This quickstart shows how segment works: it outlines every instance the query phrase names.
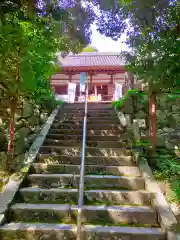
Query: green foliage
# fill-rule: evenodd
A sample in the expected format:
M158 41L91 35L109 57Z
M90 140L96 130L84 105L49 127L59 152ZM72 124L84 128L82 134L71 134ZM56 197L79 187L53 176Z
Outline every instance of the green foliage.
M83 52L98 52L97 48L94 47L90 45L86 46L82 51Z
M168 153L163 153L159 152L158 154L157 152L157 167L161 170L163 170L163 173L165 176L170 178L174 176L176 177L180 176L180 165L177 159L178 158Z
M4 15L3 22L0 18L0 39L1 43L0 48L0 87L1 95L5 94L9 96L9 100L14 97L17 101L20 96L31 98L38 101L39 98L53 98L54 96L49 79L57 70L57 66L53 62L55 59L55 55L57 51L68 51L71 46L67 44L68 36L63 34L59 36L59 24L50 17L34 16L34 18L28 19L22 19L16 12L13 14L8 14Z
M167 98L169 99L167 100L172 100L177 101L175 100L180 100L180 94L168 94Z
M53 14L46 15L37 13L33 2L29 5L30 2L24 3L20 3L8 1L4 1L0 7L1 14L0 19L0 94L0 100L5 97L7 100L8 117L4 120L9 122L8 149L8 156L6 164L8 171L13 171L14 148L16 123L20 118L18 110L19 104L22 99L26 99L30 102L33 102L44 110L50 112L58 105L62 103L56 101L49 79L57 71L57 67L55 63L56 59L56 53L60 51L62 52L77 51L82 48L82 43L81 39L74 36L73 34L76 30L73 26L73 21L67 18L66 17L64 12L62 12L62 18L57 21ZM40 122L37 117L28 121L33 121L39 124ZM3 8L7 6L6 11L2 11Z
M133 54L126 53L127 61L128 59L129 64L127 68L128 69L137 75L138 79L144 79L145 82L148 82L150 92L151 91L157 92L162 91L172 91L176 89L180 89L180 50L179 31L179 27L180 3L176 2L167 8L162 16L162 13L157 11L154 15L154 22L150 25L139 25L141 35L137 36L130 36L133 43Z
M134 89L132 89L128 90L128 91L124 97L118 100L112 102L112 106L117 109L121 109L124 105L127 100L132 96L134 96L140 93L139 91Z
M60 105L64 105L64 101L62 100L56 100L56 104L57 106Z
M144 139L143 140L137 141L136 140L135 145L136 147L140 147L144 148L149 147L152 145L151 141Z
M18 98L20 96L41 95L43 91L44 93L48 94L50 88L49 87L48 79L54 71L53 72L53 67L50 61L54 58L53 54L56 52L58 45L57 39L53 38L53 34L49 35L46 29L43 25L43 19L36 19L30 22L28 21L20 21L16 15L12 15L7 17L6 22L0 26L0 37L1 41L0 52L1 57L0 62L0 71L1 87L9 96ZM54 28L53 22L51 26L49 23L49 28L51 27L52 32Z
M113 101L112 104L113 108L117 109L121 109L123 107L124 103L123 99L118 99L120 100Z
M174 201L179 203L180 199L180 166L179 161L175 155L168 152L158 152L157 155L156 161L157 163L155 167L153 172L156 179L163 182L167 183L170 185L170 189L167 189L167 191L166 195L169 201L172 202Z

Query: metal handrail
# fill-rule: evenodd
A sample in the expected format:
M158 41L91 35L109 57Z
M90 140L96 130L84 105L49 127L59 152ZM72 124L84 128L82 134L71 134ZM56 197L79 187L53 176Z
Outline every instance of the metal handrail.
M81 163L80 176L79 191L78 208L77 225L77 240L81 240L81 235L82 217L82 213L84 202L84 183L85 159L86 141L87 123L87 109L88 91L88 83L86 86L85 104L84 122L83 125L83 133L82 150Z

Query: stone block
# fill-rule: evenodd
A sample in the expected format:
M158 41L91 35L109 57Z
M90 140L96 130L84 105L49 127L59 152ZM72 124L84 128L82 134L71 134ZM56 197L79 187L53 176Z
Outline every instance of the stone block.
M126 114L133 114L134 110L132 105L126 105L128 106L124 107L122 111Z
M157 110L157 114L156 112L157 116L157 118L162 122L164 122L166 120L167 116L164 110Z
M124 127L128 126L127 125L127 119L123 113L122 112L118 112L118 114L117 114L121 125Z
M33 115L34 111L33 106L31 103L25 102L24 103L22 111L22 116L25 118L27 118Z
M174 129L172 128L164 127L163 130L165 133L170 133L174 132Z
M20 153L24 153L29 146L29 144L27 138L27 137L30 132L31 131L27 128L23 127L24 128L19 129L16 134L15 147L15 155L19 155Z
M142 111L139 111L135 113L135 118L140 119L145 119L146 117L146 112Z
M165 142L165 147L169 150L174 150L175 146L174 144L167 140Z
M25 123L26 123L25 119L20 119L22 120L16 121L15 125L16 129L16 131L21 128L25 127Z
M180 105L172 105L172 112L176 113L180 112Z
M177 123L179 122L180 124L180 113L174 113L173 112L172 117Z
M41 113L40 116L40 123L43 124L47 121L48 115L47 113Z
M16 131L16 139L20 139L23 140L24 139L30 134L31 130L29 128L23 127L19 129Z
M22 154L17 155L14 159L15 164L19 165L23 163L24 163L25 159L25 153L20 153Z
M157 147L164 147L165 145L165 137L164 139L163 135L157 135L156 138L156 143Z
M32 126L40 125L39 124L39 117L34 115L28 118L28 123Z

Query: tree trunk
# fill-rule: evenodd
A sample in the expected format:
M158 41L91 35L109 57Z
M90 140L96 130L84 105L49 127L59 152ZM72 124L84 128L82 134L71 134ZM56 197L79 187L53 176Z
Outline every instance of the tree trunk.
M130 84L130 88L133 89L135 88L134 78L134 74L129 72L128 71L128 76Z
M152 145L152 157L155 158L156 154L156 93L152 92L149 99L149 135Z
M18 101L18 87L20 80L20 71L19 64L18 62L16 69L15 77L16 81L17 87L16 91L13 96L10 100L10 111L11 109L10 116L9 134L8 150L7 155L7 167L9 172L12 172L13 170L13 166L14 150L15 132L15 115L17 107Z
M17 103L17 99L15 98L14 98L10 101L11 109L10 119L9 132L9 138L8 147L7 162L7 166L9 170L11 169L14 155L14 148L15 132L15 115Z

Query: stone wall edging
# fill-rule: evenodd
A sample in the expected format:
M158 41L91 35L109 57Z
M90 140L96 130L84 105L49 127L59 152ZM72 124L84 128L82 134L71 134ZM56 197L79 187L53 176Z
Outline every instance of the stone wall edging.
M22 172L21 179L17 176L15 176L11 177L5 187L3 192L1 193L0 194L0 225L4 223L5 218L5 214L9 206L13 200L15 195L19 189L20 186L26 176L26 175L29 171L29 169L34 160L35 160L40 148L44 141L46 136L47 135L52 124L55 118L61 107L62 106L58 106L51 114L48 118L42 129L40 133L34 141L31 147L25 156L25 160L24 169L26 169ZM17 177L16 181L15 179Z
M139 163L139 167L145 180L146 190L152 193L154 193L154 198L152 202L152 203L156 210L158 214L159 221L162 228L163 229L167 232L167 240L180 240L180 234L178 233L173 232L172 229L176 228L178 226L178 222L173 213L169 203L168 203L163 194L158 184L153 177L152 171L146 159L140 159Z
M178 228L178 222L174 215L170 205L165 198L158 184L154 178L153 175L152 171L150 167L146 158L140 158L140 154L139 156L138 167L140 168L142 175L145 180L145 189L150 192L154 194L154 199L152 200L152 204L155 208L157 212L159 221L162 229L166 232L166 236L167 240L180 240L180 233L176 233L174 229ZM136 121L134 122L133 123L133 127L132 127L135 139L136 139L138 132L139 134L138 140L140 138L141 138L140 134L140 130L138 125Z

